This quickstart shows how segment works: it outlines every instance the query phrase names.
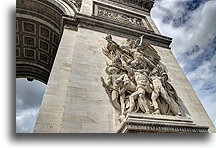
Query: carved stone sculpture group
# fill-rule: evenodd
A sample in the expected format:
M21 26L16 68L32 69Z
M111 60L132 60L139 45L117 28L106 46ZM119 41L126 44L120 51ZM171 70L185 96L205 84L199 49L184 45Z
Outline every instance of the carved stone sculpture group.
M177 94L174 88L168 81L167 68L160 61L160 57L155 49L144 41L144 36L141 36L139 39L135 40L128 39L123 45L118 45L114 40L113 42L111 34L106 36L107 43L106 47L102 48L102 51L105 56L110 59L110 63L106 62L107 66L105 70L108 76L106 81L101 76L102 85L109 97L110 101L113 106L119 113L119 120L122 121L125 117L126 114L131 112L149 114L159 114L166 115L181 116L181 112Z

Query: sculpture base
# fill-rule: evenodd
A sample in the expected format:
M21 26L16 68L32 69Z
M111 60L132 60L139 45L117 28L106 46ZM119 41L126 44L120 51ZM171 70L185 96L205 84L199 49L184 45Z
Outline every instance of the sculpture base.
M186 117L173 116L163 115L150 115L152 114L147 115L139 113L128 113L126 117L122 122L121 128L116 132L119 133L208 133L208 128L210 127L203 126L199 126L193 123L193 122L190 118Z

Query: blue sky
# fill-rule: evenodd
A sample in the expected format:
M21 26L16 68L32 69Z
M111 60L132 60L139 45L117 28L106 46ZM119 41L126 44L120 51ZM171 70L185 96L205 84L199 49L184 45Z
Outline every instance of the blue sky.
M152 18L162 34L174 38L171 47L173 52L184 72L202 103L214 124L216 119L216 97L216 87L215 89L216 81L216 58L215 54L216 40L216 0L156 0L155 4L151 12Z
M216 58L215 54L216 34L216 0L155 0L155 4L151 12L152 18L162 34L174 38L171 47L173 52L189 81L199 97L203 105L213 122L216 120L216 97L215 99L216 93ZM16 105L16 132L32 132L36 119L39 108L46 86L42 83L37 81L29 82L25 79L17 79L16 97L17 104Z
M31 82L28 82L26 79L22 78L17 78L16 81L16 132L19 133L28 133L33 131L35 122L36 120L40 105L45 91L46 85L39 81L35 80Z

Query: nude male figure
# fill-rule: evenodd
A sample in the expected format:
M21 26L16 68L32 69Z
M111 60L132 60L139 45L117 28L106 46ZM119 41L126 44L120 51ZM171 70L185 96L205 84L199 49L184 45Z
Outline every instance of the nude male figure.
M154 108L154 114L160 114L160 110L158 106L157 100L159 96L160 95L166 102L167 103L174 114L177 115L181 116L181 113L177 103L170 97L165 89L162 84L162 82L163 78L161 76L160 78L160 73L158 69L160 68L159 66L154 69L153 70L151 74L151 76L153 87L154 88L152 93L151 98Z

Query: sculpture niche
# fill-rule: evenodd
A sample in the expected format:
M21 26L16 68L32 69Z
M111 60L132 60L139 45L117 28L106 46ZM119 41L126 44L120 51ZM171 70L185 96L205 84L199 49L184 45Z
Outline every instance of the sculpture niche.
M102 48L103 54L110 59L105 70L108 75L107 81L105 82L104 78L101 77L102 85L109 97L110 101L113 106L119 113L119 120L122 121L127 113L136 112L134 113L153 114L157 114L177 116L182 116L181 112L177 94L175 90L172 86L168 81L167 69L160 61L161 59L156 50L144 41L144 36L141 36L139 39L135 40L128 39L124 44L120 46L113 40L111 35L107 35L106 39L108 43L106 47Z

